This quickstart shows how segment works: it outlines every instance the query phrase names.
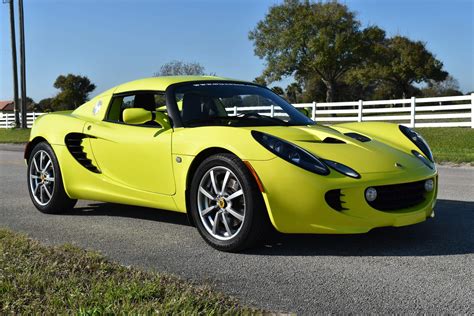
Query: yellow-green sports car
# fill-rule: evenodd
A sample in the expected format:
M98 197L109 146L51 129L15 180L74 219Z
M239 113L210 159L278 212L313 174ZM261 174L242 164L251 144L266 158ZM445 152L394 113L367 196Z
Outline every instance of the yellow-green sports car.
M123 84L102 93L73 111L52 113L39 117L34 124L25 153L29 193L36 208L45 213L58 213L73 208L78 199L84 199L127 204L186 213L207 243L220 250L238 251L261 241L271 229L286 233L347 234L367 232L376 227L409 225L420 222L433 215L437 192L437 173L430 149L421 136L407 127L386 123L358 123L338 124L330 127L319 125L267 88L251 83L208 76L178 76L149 78Z

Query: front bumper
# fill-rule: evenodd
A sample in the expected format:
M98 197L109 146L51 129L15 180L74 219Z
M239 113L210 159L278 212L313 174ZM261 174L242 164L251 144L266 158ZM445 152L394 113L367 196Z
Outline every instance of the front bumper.
M285 233L306 233L339 234L364 233L376 227L393 226L405 226L421 222L431 215L435 204L437 193L437 171L420 164L419 168L406 170L397 170L390 172L362 174L360 179L350 178L332 170L328 176L322 176L309 172L278 158L267 161L250 161L262 183L265 191L263 195L272 224L279 231ZM365 199L365 189L369 187L414 182L432 178L435 182L435 190L426 193L424 201L414 206L400 210L382 211L372 208ZM338 211L332 208L324 198L327 191L339 189L344 196L344 210Z

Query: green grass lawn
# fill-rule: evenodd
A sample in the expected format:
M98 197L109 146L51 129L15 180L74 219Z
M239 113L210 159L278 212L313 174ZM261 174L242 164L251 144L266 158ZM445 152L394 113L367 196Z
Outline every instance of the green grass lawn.
M43 245L20 234L4 229L0 229L0 314L80 314L84 315L101 314L147 314L156 313L166 315L173 314L198 315L245 314L262 313L242 306L234 299L219 293L206 286L199 286L191 284L172 276L147 272L110 262L101 255L95 252L86 251L70 245L66 245L55 247Z
M468 128L417 128L416 130L425 138L433 152L436 163L437 162L469 163L474 166L474 129Z
M28 141L30 133L30 129L8 129L0 128L0 143L25 143Z
M474 164L474 129L468 128L419 128L415 130L420 132L429 144L434 154L435 160L439 162L467 163ZM30 130L14 129L0 129L0 143L23 143L28 141Z

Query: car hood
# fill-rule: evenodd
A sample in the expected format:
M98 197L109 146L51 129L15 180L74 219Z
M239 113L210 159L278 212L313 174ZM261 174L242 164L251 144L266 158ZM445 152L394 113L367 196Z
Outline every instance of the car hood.
M407 169L423 167L422 163L408 151L390 144L385 143L370 135L357 132L359 134L370 138L369 141L363 142L348 136L332 128L319 125L314 125L310 126L281 126L253 127L247 129L263 132L278 137L295 144L305 149L318 157L342 163L354 169L360 173L395 172L401 171L400 169Z

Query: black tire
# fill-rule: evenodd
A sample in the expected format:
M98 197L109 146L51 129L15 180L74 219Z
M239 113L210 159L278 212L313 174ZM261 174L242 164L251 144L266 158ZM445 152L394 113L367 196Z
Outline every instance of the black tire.
M197 228L204 240L213 247L219 250L229 252L236 252L256 245L266 239L271 228L268 216L262 195L253 177L243 162L237 156L230 154L217 154L207 158L200 164L195 173L192 180L190 192L190 210ZM216 170L216 168L225 168L231 171L238 180L239 187L243 192L243 197L245 206L244 219L241 224L240 229L235 232L235 236L227 240L222 240L215 237L206 229L205 225L206 219L200 216L198 194L200 186L211 170ZM221 217L227 217L226 223L230 219L234 221L237 220L227 213ZM225 210L216 205L217 210L225 213ZM215 216L209 214L209 218Z
M50 214L57 214L65 212L73 208L78 200L74 199L70 199L64 189L60 168L57 158L53 150L49 144L45 142L40 142L34 146L28 159L27 176L27 182L29 194L32 201L35 206L40 212ZM52 161L47 168L44 168L49 176L44 178L44 173L36 171L43 166L38 166L38 160L42 155ZM35 176L41 174L40 179L32 179L32 171ZM40 194L40 197L34 195L36 191L36 195ZM49 165L45 161L44 165ZM37 184L36 180L37 181L42 184ZM51 197L48 196L50 193Z

